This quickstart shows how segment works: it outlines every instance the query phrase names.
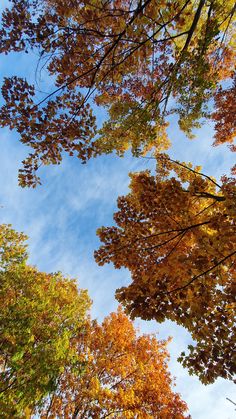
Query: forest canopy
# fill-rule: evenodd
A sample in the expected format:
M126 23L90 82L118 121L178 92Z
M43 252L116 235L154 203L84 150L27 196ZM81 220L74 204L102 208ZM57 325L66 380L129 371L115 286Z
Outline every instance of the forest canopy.
M20 186L35 186L40 182L37 172L40 166L50 164L60 164L64 151L76 156L84 162L93 156L114 151L121 155L130 148L136 157L154 148L158 151L164 151L171 145L167 134L168 116L176 113L181 129L191 138L194 129L200 126L204 119L209 118L215 121L215 145L226 142L232 143L235 132L235 120L231 111L235 91L234 70L235 55L234 42L235 2L231 0L167 1L152 0L140 1L112 1L16 0L11 0L12 7L5 9L2 15L0 53L37 51L39 56L38 69L45 70L51 77L51 87L48 95L38 94L37 86L18 76L6 77L2 87L4 102L0 112L1 125L17 131L21 142L31 147L32 151L24 161L19 176ZM108 117L101 128L97 129L92 102L106 110Z
M0 53L5 54L38 55L34 77L24 77L24 70L19 69L4 78L1 89L0 126L17 132L20 142L31 149L19 172L19 186L35 188L40 183L39 170L42 166L61 163L66 153L77 157L83 163L102 154L114 154L123 157L128 149L133 156L154 162L156 169L130 173L130 193L118 198L118 210L114 215L115 226L100 227L97 232L102 244L95 252L95 259L99 266L111 262L116 269L127 268L131 275L131 283L116 290L116 298L123 305L100 324L89 316L90 301L87 291L78 289L76 281L65 277L60 272L46 273L29 264L24 234L15 232L9 225L0 224L0 417L39 417L103 418L107 417L142 418L184 418L188 407L172 389L173 380L168 372L166 343L151 336L138 336L130 319L140 318L160 322L171 320L187 329L193 341L179 356L179 362L206 385L221 377L232 381L236 371L234 353L235 330L236 226L236 165L219 179L203 171L195 162L180 161L168 153L172 144L167 125L176 121L181 131L191 140L205 121L213 127L213 146L226 144L231 152L236 150L235 100L236 86L235 57L235 19L236 3L232 0L134 0L9 0L9 6L3 9L0 30ZM43 93L39 81L42 74L47 80L47 91ZM102 111L103 121L95 117L98 108Z

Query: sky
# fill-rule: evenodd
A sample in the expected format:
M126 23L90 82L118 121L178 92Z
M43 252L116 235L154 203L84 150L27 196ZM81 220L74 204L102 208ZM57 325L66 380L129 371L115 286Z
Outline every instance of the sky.
M65 275L78 279L79 288L87 288L93 301L92 316L100 321L118 306L114 297L115 289L130 283L130 274L126 269L116 270L111 264L101 267L97 266L93 258L93 252L100 245L96 233L97 227L113 225L112 217L115 210L117 197L128 192L129 172L143 170L147 168L154 169L154 161L134 158L128 153L123 159L112 155L99 157L83 165L76 158L66 157L60 166L50 166L42 169L40 173L43 184L35 190L18 187L17 173L22 161L26 156L29 150L19 142L17 134L1 128L0 141L0 223L11 223L13 228L28 235L30 262L40 270L48 272L60 271ZM173 339L169 345L171 374L176 377L175 391L179 392L187 403L193 419L233 419L235 415L235 407L225 397L236 400L233 384L223 379L218 379L213 385L203 386L196 376L189 376L187 370L182 368L176 359L191 341L190 335L182 328L169 321L159 324L153 321L148 322L137 320L136 324L141 333L155 333L160 340L172 335ZM169 133L173 143L170 155L183 161L191 161L203 167L203 172L214 176L219 179L221 175L229 173L229 169L233 166L233 155L226 146L212 147L212 127L208 124L198 131L196 140L188 140L180 132L174 118L172 119ZM34 81L36 56L30 58L13 54L9 56L1 55L0 60L0 79L7 75L20 74ZM100 120L105 116L101 113L97 113Z

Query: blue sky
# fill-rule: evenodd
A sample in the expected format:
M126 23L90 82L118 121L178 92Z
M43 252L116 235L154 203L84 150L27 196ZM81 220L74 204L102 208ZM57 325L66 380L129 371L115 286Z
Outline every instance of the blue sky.
M93 251L100 245L95 230L102 225L111 225L117 197L128 192L128 172L154 168L154 162L141 159L135 159L128 155L121 159L114 156L104 156L91 161L86 165L81 165L77 159L66 157L61 165L46 167L41 172L43 185L35 190L19 188L17 181L17 172L23 159L29 150L19 142L16 134L5 129L1 129L0 178L0 217L1 223L11 223L16 230L25 232L29 237L30 263L47 272L60 271L64 274L78 279L79 286L88 289L93 302L92 315L100 320L118 306L114 298L115 289L130 282L129 272L125 270L115 270L112 265L98 267L93 260ZM136 323L142 333L157 333L160 339L173 335L173 342L168 346L171 354L170 371L176 378L176 388L188 404L193 419L233 419L235 415L234 407L225 397L235 400L233 385L229 382L219 379L213 385L203 386L196 377L192 377L175 361L179 354L190 342L190 335L183 329L170 322L166 322L160 325L155 322L146 322L137 320ZM197 134L197 140L187 140L180 132L174 119L169 131L173 144L170 154L179 160L190 161L203 166L203 171L218 178L228 172L233 163L233 154L224 146L216 148L211 147L212 139L212 131L210 125L205 125ZM33 61L37 59L14 55L7 57L2 55L0 63L0 77L11 74L27 75L33 80L35 76Z

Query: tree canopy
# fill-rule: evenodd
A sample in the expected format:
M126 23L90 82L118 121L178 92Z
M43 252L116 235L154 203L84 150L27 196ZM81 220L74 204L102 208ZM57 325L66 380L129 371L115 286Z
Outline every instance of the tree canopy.
M49 418L62 417L87 419L92 418L104 419L109 418L158 418L162 419L173 418L177 419L186 418L186 405L181 399L179 395L172 390L171 386L173 382L167 369L167 362L168 358L165 341L158 341L154 336L146 335L138 336L132 323L119 308L118 313L111 313L100 326L97 321L91 321L85 333L76 340L78 352L83 354L86 365L82 376L77 375L71 368L66 368L60 377L57 390L45 404L39 416Z
M132 282L129 286L118 289L116 293L117 298L125 307L132 318L139 317L147 320L154 319L161 323L168 318L185 327L191 334L197 345L190 345L188 354L182 353L179 360L189 368L189 372L197 374L203 383L213 382L217 377L233 379L235 372L234 352L235 332L234 314L235 304L236 250L236 190L235 179L223 178L221 184L201 173L199 167L193 168L191 164L182 163L171 160L168 156L162 155L157 158L157 171L155 177L148 171L131 174L130 194L118 199L118 212L113 216L118 227L103 227L98 230L98 234L103 244L95 254L96 261L101 265L112 262L116 268L126 267L131 271Z
M101 326L96 320L89 319L87 311L91 304L86 290L78 290L75 281L63 277L60 273L50 274L40 272L34 267L27 265L26 236L13 230L9 225L0 225L0 333L0 418L21 418L30 417L53 418L57 417L76 418L131 418L135 417L150 418L159 417L165 419L172 417L177 419L186 418L187 406L172 389L173 380L167 368L168 354L166 349L167 341L159 341L151 335L138 336L132 323L121 309L105 318Z
M25 243L26 236L16 232L7 225L0 225L0 249L1 253L0 260L0 414L1 418L22 417L22 413L27 409L32 410L47 395L54 390L57 384L58 375L68 366L77 365L78 374L83 365L72 343L74 336L82 330L90 303L86 290L78 290L74 281L64 278L60 273L50 274L40 272L34 267L27 265L27 257Z
M46 95L39 95L35 86L24 79L16 76L6 78L2 87L2 92L5 103L0 111L1 125L17 130L23 143L31 147L32 151L24 161L19 177L21 186L36 186L39 181L37 170L42 164L59 164L64 151L77 155L84 163L89 157L114 151L123 156L126 149L131 148L134 156L153 148L161 152L170 146L166 130L168 123L167 117L172 113L177 113L180 127L187 135L192 136L192 129L198 127L205 117L211 117L216 121L216 143L231 141L235 130L235 121L227 116L231 106L231 87L234 71L235 51L233 47L234 38L235 4L234 0L200 0L162 1L156 0L126 1L118 0L112 1L17 0L11 0L12 6L3 12L2 19L0 51L4 53L37 50L39 55L38 67L47 70L51 77L53 89ZM92 98L98 106L104 106L110 116L101 129L97 130L91 106ZM222 113L227 121L227 132L222 136L223 129L220 120ZM212 114L211 100L215 95L216 109Z

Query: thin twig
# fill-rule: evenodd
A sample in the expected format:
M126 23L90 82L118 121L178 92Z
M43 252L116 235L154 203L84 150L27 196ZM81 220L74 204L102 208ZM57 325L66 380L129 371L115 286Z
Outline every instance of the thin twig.
M180 291L186 288L196 280L210 272L223 263L228 259L236 254L236 251L235 251L230 254L226 256L218 262L205 271L195 276L187 283L184 286L173 289L165 293L166 294L170 294L174 292Z

